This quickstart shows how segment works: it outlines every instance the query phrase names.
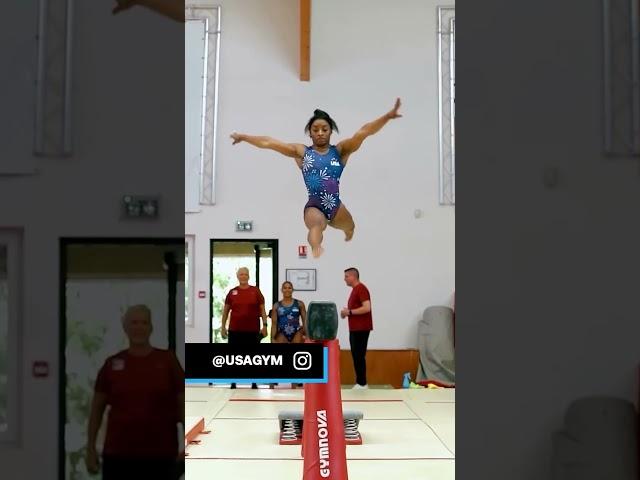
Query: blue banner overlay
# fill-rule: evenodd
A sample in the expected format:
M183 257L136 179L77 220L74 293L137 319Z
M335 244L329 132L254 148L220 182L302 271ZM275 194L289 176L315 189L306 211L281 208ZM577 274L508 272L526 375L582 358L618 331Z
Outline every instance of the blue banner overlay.
M221 343L188 343L184 345L186 350L185 383L190 384L215 383L328 383L328 349L320 343L287 344L269 343L254 345L232 345Z

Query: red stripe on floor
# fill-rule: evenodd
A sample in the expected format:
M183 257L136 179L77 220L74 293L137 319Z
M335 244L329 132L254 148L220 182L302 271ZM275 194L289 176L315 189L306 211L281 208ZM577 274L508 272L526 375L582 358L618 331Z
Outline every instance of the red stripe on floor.
M302 403L305 401L302 399L292 399L288 400L284 399L229 399L229 402L298 402ZM376 400L372 399L364 399L360 400L341 400L345 403L351 403L374 402L403 402L403 400L389 399Z
M244 457L195 457L187 456L186 460L239 460L244 461L248 460L253 461L282 461L286 460L293 461L303 461L303 459L281 458L264 458L254 457L248 458ZM454 457L414 457L410 458L347 458L348 461L409 461L432 460L443 460L454 461Z

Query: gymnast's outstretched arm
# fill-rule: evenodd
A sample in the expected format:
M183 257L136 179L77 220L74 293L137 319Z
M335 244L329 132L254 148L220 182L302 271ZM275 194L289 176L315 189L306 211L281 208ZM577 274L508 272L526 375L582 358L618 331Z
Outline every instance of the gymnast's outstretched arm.
M116 14L124 10L126 10L134 6L142 6L150 9L164 16L180 22L185 22L185 9L184 0L116 0L117 4L114 8L112 13Z
M264 149L271 149L281 154L301 161L302 157L304 156L305 146L301 144L290 143L286 143L267 136L255 136L237 133L234 133L229 136L233 139L233 145L241 142L245 142L256 147Z
M389 120L402 117L402 115L398 113L401 103L398 97L394 106L391 110L375 120L366 124L359 129L352 137L339 142L336 146L343 159L344 164L350 154L358 150L366 138L378 132Z

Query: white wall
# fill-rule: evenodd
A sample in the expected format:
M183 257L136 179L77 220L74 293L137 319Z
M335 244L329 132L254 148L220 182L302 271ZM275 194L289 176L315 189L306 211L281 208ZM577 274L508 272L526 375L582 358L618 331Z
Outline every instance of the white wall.
M24 478L57 479L58 410L59 238L69 236L176 236L174 226L183 219L182 201L171 203L170 198L183 198L182 184L170 176L154 174L154 168L171 169L171 162L184 157L182 141L166 142L157 139L176 138L176 124L182 134L183 98L163 91L175 69L173 48L180 45L183 27L139 9L117 17L112 17L109 3L98 5L75 1L75 34L73 94L74 156L66 159L32 158L30 142L15 142L8 154L4 144L0 144L0 154L20 156L36 165L38 175L25 177L0 177L0 204L4 205L0 225L23 227L25 284L21 350L21 432L19 445L11 446L0 445L0 463L5 471L20 471ZM127 194L163 194L160 217L154 222L123 222L119 220L121 196ZM27 108L34 103L29 91L20 90L16 95L19 101L0 111L0 118L6 122L21 105ZM33 379L30 366L34 360L49 361L51 375L45 379ZM10 51L28 66L32 50L29 43ZM182 71L177 71L175 85L182 83ZM8 11L4 19L23 18ZM36 17L23 26L35 29ZM150 112L156 112L154 124L149 124ZM182 167L181 162L175 169L179 178ZM166 77L158 82L160 70ZM14 49L11 43L2 45Z
M638 312L639 235L637 210L640 203L640 180L637 160L604 158L602 154L602 4L598 1L576 2L541 1L524 8L522 4L489 1L463 17L471 20L458 24L458 103L459 172L459 204L471 205L457 229L464 246L458 249L458 260L463 270L456 293L460 301L457 337L457 423L462 431L457 446L460 469L484 478L535 480L550 478L551 432L562 427L565 408L575 399L591 395L608 395L636 401L640 352ZM559 181L556 189L546 189L542 177L548 166L559 169ZM480 179L490 183L478 196L463 187ZM500 452L498 460L485 452ZM479 210L487 215L471 215Z
M186 216L185 231L196 236L195 259L196 269L195 290L209 291L209 238L277 238L280 242L280 281L284 280L285 268L306 267L318 269L318 291L296 294L305 301L317 300L334 301L341 308L350 293L343 281L343 269L356 265L372 294L374 332L370 340L370 348L400 348L416 346L417 323L427 305L450 305L454 288L454 208L438 206L436 6L439 1L405 0L391 5L380 0L326 0L312 3L311 82L298 80L298 0L238 0L221 2L222 33L220 59L216 205ZM342 177L340 196L353 215L357 226L353 241L345 244L342 233L329 227L325 234L325 255L319 259L297 259L297 245L306 244L306 232L301 213L307 197L301 174L291 159L243 144L232 146L228 135L235 131L278 138L284 141L310 144L302 129L316 108L324 109L336 120L341 132L331 137L334 144L391 108L397 96L402 97L404 118L389 123L379 134L368 139L357 153L353 154ZM187 342L208 342L209 299L196 299L194 328L187 327ZM252 235L238 235L233 228L237 219L255 221ZM347 325L343 322L338 335L343 347L348 347ZM415 209L424 211L420 219L413 218Z

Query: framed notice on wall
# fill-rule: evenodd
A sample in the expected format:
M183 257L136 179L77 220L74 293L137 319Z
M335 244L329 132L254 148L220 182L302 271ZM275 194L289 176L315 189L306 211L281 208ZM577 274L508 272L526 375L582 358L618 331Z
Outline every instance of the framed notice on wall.
M316 269L286 269L286 280L292 282L294 290L301 291L316 291Z

